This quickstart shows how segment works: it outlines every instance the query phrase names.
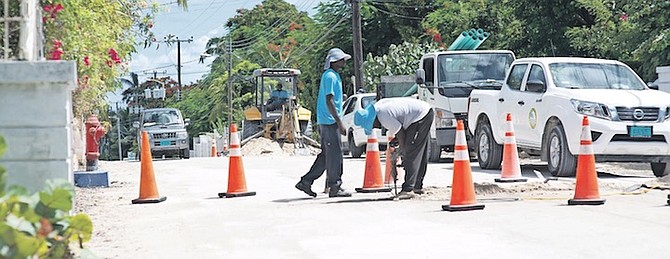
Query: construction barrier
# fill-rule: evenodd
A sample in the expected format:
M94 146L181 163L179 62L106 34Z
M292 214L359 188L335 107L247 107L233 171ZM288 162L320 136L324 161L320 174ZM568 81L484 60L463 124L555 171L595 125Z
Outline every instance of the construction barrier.
M256 195L256 192L249 192L247 189L242 157L239 135L236 124L231 124L230 128L231 140L230 144L229 163L228 186L227 192L217 194L221 198L227 198L249 196Z
M504 142L501 174L500 178L496 178L494 182L525 182L528 180L521 176L521 170L518 153L512 121L512 117L511 113L506 113L506 129Z
M476 203L474 187L469 159L470 159L466 139L463 122L462 120L458 120L457 125L457 129L454 150L453 175L451 198L449 205L443 205L441 209L448 211L456 211L479 210L484 209L485 205Z
M366 156L365 171L363 187L354 189L358 192L364 193L381 192L387 192L391 191L391 188L385 187L382 178L381 171L381 167L379 146L377 138L375 131L371 131L373 132L368 136L366 150Z
M132 200L132 204L153 203L157 203L165 201L166 197L161 197L158 192L157 186L155 181L154 170L152 162L152 156L150 147L148 134L147 131L142 131L141 144L141 158L140 156L141 168L140 183L139 198Z
M595 158L592 145L591 132L589 124L588 117L584 115L582 122L582 128L580 140L580 149L577 164L575 193L574 198L568 201L568 205L602 205L605 203L605 199L600 199L597 175L595 167Z

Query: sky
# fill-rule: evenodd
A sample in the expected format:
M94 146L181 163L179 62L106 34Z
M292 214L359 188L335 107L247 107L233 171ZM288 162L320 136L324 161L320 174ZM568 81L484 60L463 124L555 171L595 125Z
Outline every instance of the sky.
M180 40L192 38L192 43L181 43L182 86L196 81L209 72L209 66L214 59L213 57L206 58L204 65L198 62L201 53L206 50L205 46L209 39L223 36L225 32L225 22L236 14L236 10L241 8L250 9L262 2L261 0L188 0L188 12L176 5L176 0L153 0L163 5L165 10L156 15L152 31L156 36L157 40L162 40L166 36L170 34L177 36ZM157 77L169 76L177 81L177 44L168 45L162 42L157 49L155 45L145 49L138 45L138 53L133 53L130 65L130 71L138 73L140 82L152 76L154 70L158 72ZM314 9L322 0L284 0L287 2L293 4L300 10L314 14Z

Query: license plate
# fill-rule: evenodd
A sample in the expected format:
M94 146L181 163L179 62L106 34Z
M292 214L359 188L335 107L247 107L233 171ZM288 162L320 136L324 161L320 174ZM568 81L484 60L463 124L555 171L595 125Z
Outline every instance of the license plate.
M162 140L161 142L160 140L160 145L163 146L169 146L171 145L171 141L167 140Z
M628 130L629 137L638 138L651 138L652 134L652 126L630 126L629 125Z

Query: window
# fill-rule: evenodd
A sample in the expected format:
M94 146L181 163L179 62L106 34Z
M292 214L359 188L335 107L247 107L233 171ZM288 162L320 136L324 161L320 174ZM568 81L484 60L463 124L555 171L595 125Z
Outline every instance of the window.
M425 70L425 84L430 87L434 85L434 77L435 79L434 72L434 59L432 58L427 58L423 60L422 68ZM434 88L427 88L432 92L430 93L434 93Z
M509 76L506 83L510 89L516 90L520 90L522 81L527 67L529 65L525 64L519 64L514 66L513 66Z
M354 111L355 104L357 99L357 97L351 97L353 98L349 98L347 102L345 103L344 108L345 106L344 113L345 115L350 113Z
M545 87L543 88L530 88L526 85L526 91L535 92L544 92L546 89L546 81L543 68L539 65L536 64L532 65L530 70L529 75L527 82L533 81L537 82L538 81L543 83Z

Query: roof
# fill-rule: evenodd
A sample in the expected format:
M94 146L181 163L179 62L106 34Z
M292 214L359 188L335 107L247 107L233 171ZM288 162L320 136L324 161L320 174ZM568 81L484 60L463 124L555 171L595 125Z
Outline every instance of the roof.
M260 69L257 69L253 71L253 76L255 77L263 75L263 76L274 77L276 77L297 76L301 74L301 71L297 69L281 68L264 68Z
M526 62L536 62L545 64L558 63L588 63L611 64L624 64L615 60L599 59L595 58L573 57L531 57L529 58L524 58L518 59L513 63Z

